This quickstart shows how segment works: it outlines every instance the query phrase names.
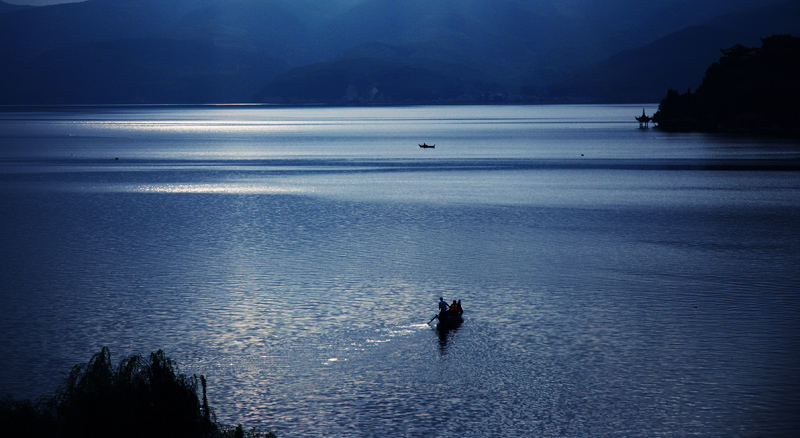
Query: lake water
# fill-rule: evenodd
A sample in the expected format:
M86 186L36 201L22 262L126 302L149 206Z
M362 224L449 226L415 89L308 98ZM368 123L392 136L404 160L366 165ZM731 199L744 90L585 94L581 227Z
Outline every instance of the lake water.
M184 373L207 375L210 401L220 422L274 430L282 437L685 437L774 437L800 434L800 145L797 141L670 133L637 128L642 106L493 106L356 108L270 108L246 107L75 107L0 111L0 393L32 398L52 391L70 368L108 345L114 361L163 348ZM462 300L466 320L457 330L439 331L429 324L439 297Z

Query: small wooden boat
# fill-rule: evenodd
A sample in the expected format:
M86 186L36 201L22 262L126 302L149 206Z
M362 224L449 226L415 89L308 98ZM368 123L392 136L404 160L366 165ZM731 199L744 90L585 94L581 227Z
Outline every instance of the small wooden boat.
M442 328L453 328L457 327L464 321L461 312L441 311L438 316L438 321L437 327Z
M419 144L419 147L422 148L435 148L435 144L433 145L428 145L425 143L421 144Z

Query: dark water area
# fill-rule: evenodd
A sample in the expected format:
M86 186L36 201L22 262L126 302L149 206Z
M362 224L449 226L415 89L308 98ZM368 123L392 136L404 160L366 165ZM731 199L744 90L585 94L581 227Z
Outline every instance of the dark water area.
M800 250L800 145L791 140L666 133L637 127L641 106L505 106L495 107L313 108L188 108L116 107L0 113L0 392L30 398L51 392L70 368L108 345L114 361L163 348L185 373L205 374L209 381L209 400L221 422L272 429L281 437L474 436L544 437L651 436L754 437L795 436L800 432ZM463 300L465 323L444 332L428 325L439 297Z

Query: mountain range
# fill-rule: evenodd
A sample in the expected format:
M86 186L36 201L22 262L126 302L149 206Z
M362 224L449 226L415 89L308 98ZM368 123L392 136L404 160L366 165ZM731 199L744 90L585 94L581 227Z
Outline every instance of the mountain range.
M758 42L758 38L775 34L800 34L800 2L779 0L714 0L698 1L664 0L657 5L623 0L337 0L94 0L42 7L21 7L0 3L0 104L203 103L257 102L286 103L415 103L497 101L554 102L656 102L670 89L699 85L705 68L719 57L719 49Z

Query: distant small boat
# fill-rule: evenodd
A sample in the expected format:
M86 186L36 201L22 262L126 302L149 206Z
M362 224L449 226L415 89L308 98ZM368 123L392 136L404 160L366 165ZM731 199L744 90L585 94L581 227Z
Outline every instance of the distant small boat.
M433 145L428 145L425 143L419 145L420 148L435 148L435 144Z

